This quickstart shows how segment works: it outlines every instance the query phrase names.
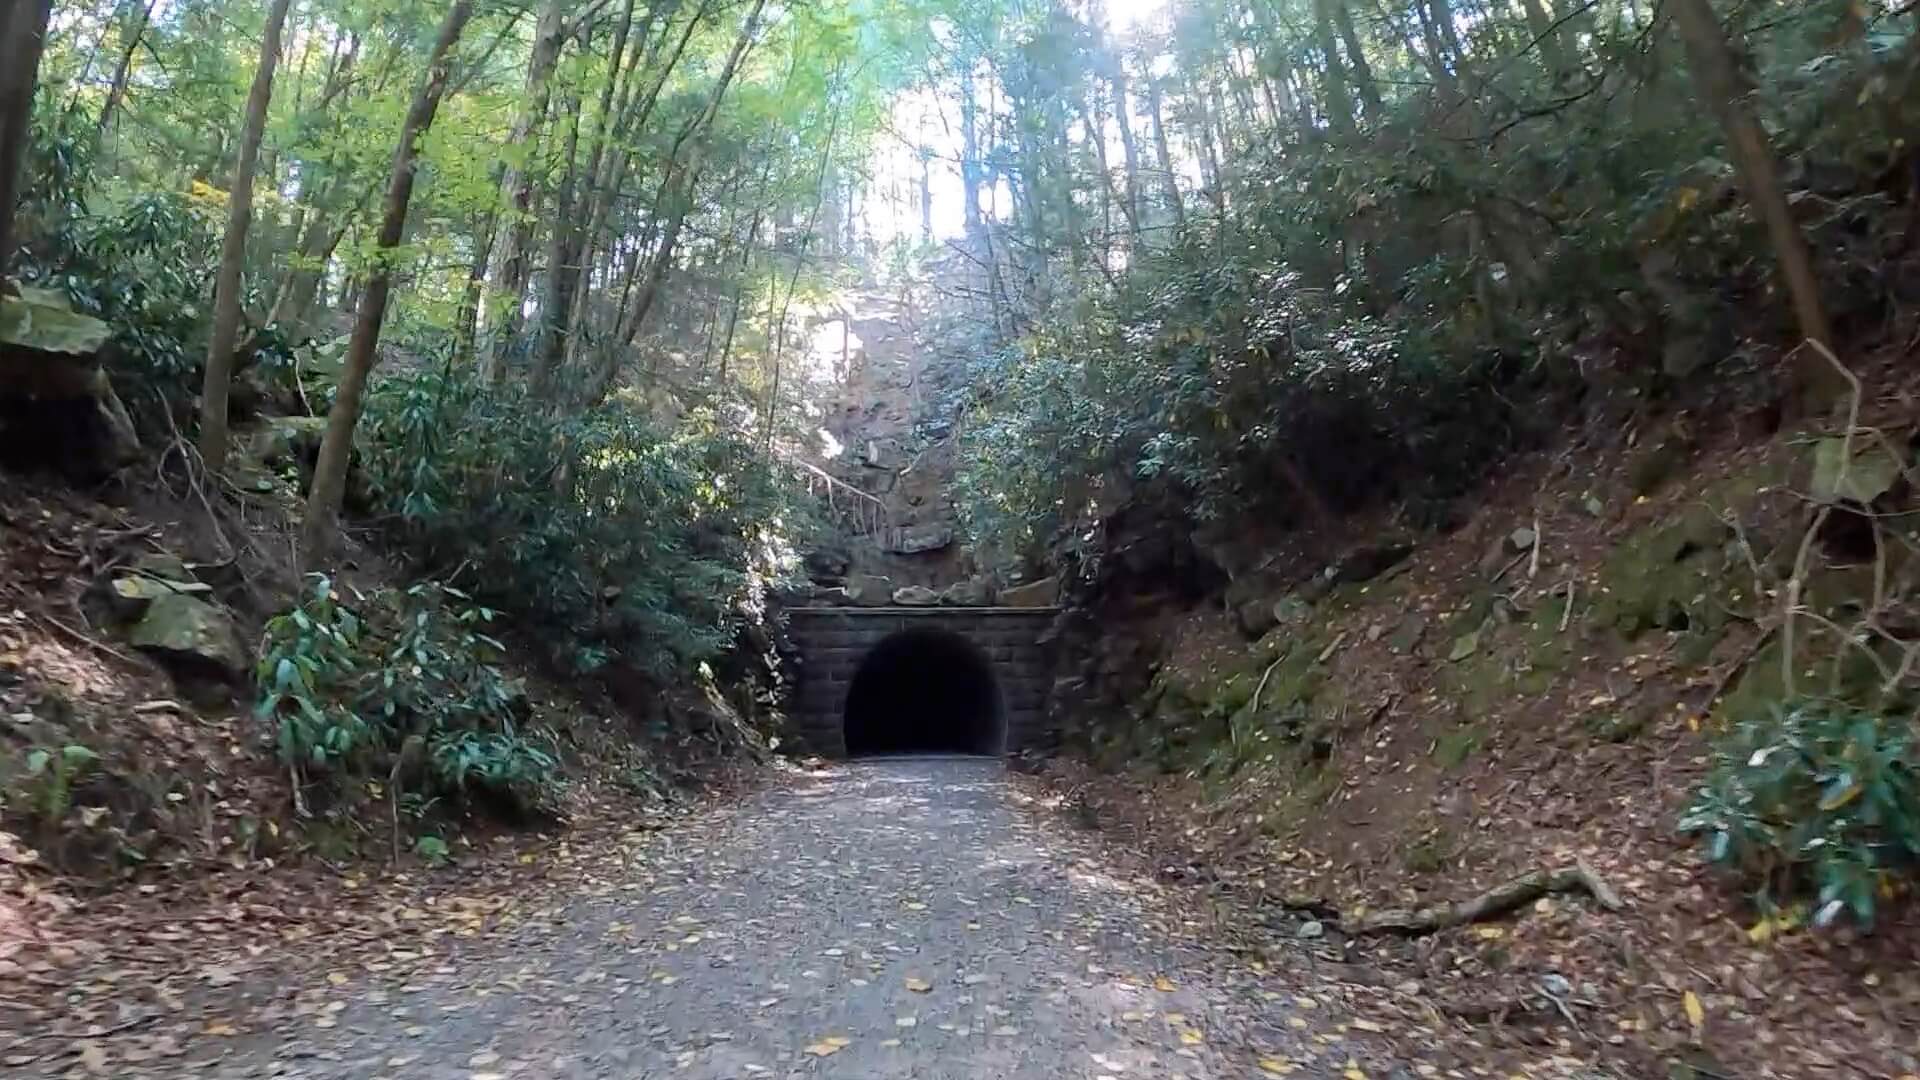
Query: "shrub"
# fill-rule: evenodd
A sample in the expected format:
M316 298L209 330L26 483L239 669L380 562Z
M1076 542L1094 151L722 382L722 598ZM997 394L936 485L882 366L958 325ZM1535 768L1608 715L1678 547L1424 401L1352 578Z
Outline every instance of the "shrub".
M431 573L456 574L489 602L514 611L517 625L551 646L559 666L584 673L618 659L659 680L691 669L729 644L743 609L792 562L785 539L805 521L796 486L749 444L695 415L669 435L620 401L577 415L561 413L515 391L491 391L467 375L431 372L390 378L372 394L362 426L370 495L396 537Z
M463 592L433 583L373 593L356 606L346 605L334 583L316 574L301 604L267 624L267 645L259 665L261 717L277 719L279 748L283 761L344 786L343 782L397 764L396 775L423 756L425 784L431 793L459 798L481 793L521 814L536 807L559 791L560 760L551 746L522 733L524 692L497 664L502 645L482 630L495 614Z
M1844 913L1870 925L1878 902L1898 876L1909 874L1920 860L1920 794L1910 734L1903 723L1835 702L1809 699L1791 702L1740 723L1718 741L1709 777L1680 821L1682 831L1704 835L1707 857L1739 875L1764 911L1811 893L1817 905L1814 923L1826 926Z

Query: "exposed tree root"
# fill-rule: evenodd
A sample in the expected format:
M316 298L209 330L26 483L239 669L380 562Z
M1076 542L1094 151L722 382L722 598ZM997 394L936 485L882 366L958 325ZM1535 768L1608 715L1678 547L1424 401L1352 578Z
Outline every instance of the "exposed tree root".
M1414 909L1389 909L1341 922L1341 930L1352 936L1381 935L1419 936L1494 918L1548 895L1576 891L1587 891L1605 910L1618 911L1624 906L1618 894L1583 861L1559 871L1536 871L1512 879L1470 899Z

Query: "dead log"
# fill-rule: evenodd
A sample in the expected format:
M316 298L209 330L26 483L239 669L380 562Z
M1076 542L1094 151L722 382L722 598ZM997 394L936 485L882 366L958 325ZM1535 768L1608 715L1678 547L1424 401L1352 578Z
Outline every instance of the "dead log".
M1342 922L1341 931L1352 936L1382 935L1419 936L1498 917L1550 894L1585 891L1608 911L1619 911L1624 905L1618 895L1583 861L1559 871L1536 871L1514 878L1465 901L1449 902L1416 909L1388 909Z

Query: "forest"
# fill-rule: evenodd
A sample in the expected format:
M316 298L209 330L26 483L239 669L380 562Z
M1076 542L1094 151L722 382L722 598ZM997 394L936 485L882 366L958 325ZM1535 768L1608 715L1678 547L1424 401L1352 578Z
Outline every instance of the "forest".
M1920 864L1920 461L1920 7L1885 0L3 0L0 40L0 609L0 966L100 911L145 929L241 872L287 893L375 875L407 911L428 870L482 874L507 896L553 832L589 838L842 755L794 720L811 670L786 628L799 608L1054 607L1045 734L1006 755L1085 822L1280 943L1427 979L1436 968L1521 990L1407 1013L1462 1039L1458 1068L1505 1067L1544 1047L1618 1075L1912 1076L1914 871ZM1791 1003L1796 993L1854 1014L1857 1058ZM1625 927L1589 948L1589 917Z

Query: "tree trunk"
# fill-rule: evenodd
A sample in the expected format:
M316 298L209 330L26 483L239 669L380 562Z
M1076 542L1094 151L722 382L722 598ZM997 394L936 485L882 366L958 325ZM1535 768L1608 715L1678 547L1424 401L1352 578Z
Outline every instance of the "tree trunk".
M126 38L105 99L96 123L96 141L103 140L114 112L125 92L135 55L150 23L151 14L157 0L147 0L138 6L136 19L126 32Z
M579 134L579 101L575 94L567 98L565 106L571 117L565 146L562 179L555 196L555 209L541 317L541 325L531 382L534 394L543 396L550 393L566 350L574 294L579 278L579 230L573 219Z
M51 14L52 0L12 0L0 18L0 292L12 291L7 282L7 269L14 253L13 224L25 151L30 140L31 113L37 75Z
M1816 408L1833 400L1846 382L1818 350L1833 348L1835 343L1821 297L1808 245L1788 202L1768 136L1750 101L1755 90L1708 0L1671 0L1670 12L1684 44L1697 91L1723 127L1746 197L1764 222L1789 291L1802 336L1819 348L1799 348L1793 388L1799 403Z
M666 209L669 215L627 328L618 347L609 348L586 398L590 406L601 403L617 378L621 353L636 337L657 300L671 264L674 251L700 177L714 121L727 90L755 36L767 0L756 0L721 72L692 135L692 144L683 165L670 158L657 209Z
M796 250L785 297L778 316L778 330L775 341L772 376L767 400L764 433L764 452L771 454L775 433L782 376L782 363L786 323L799 276L804 263L809 241L818 222L840 117L836 109L829 127L816 182L816 197L807 225Z
M1521 0L1522 6L1529 31L1537 42L1548 73L1557 79L1564 79L1573 72L1573 63L1562 33L1564 28L1557 25L1541 0Z
M454 354L463 362L474 355L476 349L480 309L484 296L486 278L498 232L498 215L491 210L477 215L472 238L472 251L467 278L456 315ZM493 187L497 189L504 171L504 166L495 169Z
M619 116L630 98L642 49L635 47L632 61L627 61L627 49L633 30L634 0L625 0L608 63L608 75L599 100L591 148L585 170L584 213L579 216L587 225L578 229L575 241L575 264L565 270L574 276L569 309L560 316L565 320L564 364L566 358L577 356L584 327L591 282L588 276L600 242L594 224L603 202L601 170L608 157L609 142L616 130ZM641 42L648 39L656 10L652 5L638 32Z
M301 533L301 564L308 571L322 566L332 550L337 531L337 519L344 494L354 431L374 359L391 288L394 251L402 241L414 180L418 141L430 127L449 82L451 53L473 11L472 0L455 0L442 22L429 59L428 72L415 93L399 133L377 244L377 253L360 302L339 385L317 461Z
M621 115L611 141L621 149L606 156L600 175L593 182L593 195L587 215L587 242L591 252L605 234L615 192L626 174L632 158L630 134L644 128L652 113L667 79L677 67L693 34L709 10L709 5L702 5L691 14L669 57L652 78L648 91L636 107L629 96L620 109ZM624 309L633 274L631 270L624 276L621 303L616 310L614 332L618 334L620 314ZM573 338L575 358L585 337L583 326L577 324ZM658 50L649 48L639 70L651 70ZM685 132L677 139L669 163L676 157ZM584 305L578 316L584 321Z
M1114 95L1115 119L1121 138L1125 170L1123 202L1134 246L1138 247L1141 226L1140 213L1139 152L1132 127L1131 108L1127 91L1127 80L1122 59L1114 56L1109 71L1109 82Z
M531 271L529 263L533 232L533 182L529 148L535 129L545 121L551 97L552 80L565 40L564 0L547 0L537 21L521 103L501 153L507 163L501 189L505 220L505 239L496 288L505 309L505 331L496 338L481 375L489 384L497 384L504 376L508 350L522 323L521 308Z
M1336 134L1350 135L1355 129L1354 108L1350 93L1346 70L1335 43L1332 27L1332 11L1336 0L1314 0L1315 16L1315 42L1322 55L1324 66L1324 107L1331 127Z
M975 99L971 68L962 71L960 76L962 145L960 168L963 187L965 232L970 239L978 235L983 226L979 203L979 193L981 184L980 155L977 126L977 105Z
M1160 171L1163 176L1168 203L1178 228L1184 229L1186 221L1184 207L1166 136L1160 86L1156 79L1149 77L1147 81L1150 124Z
M242 300L242 276L251 212L255 168L264 130L281 43L281 37L291 0L274 0L263 33L255 75L248 97L236 163L230 187L228 219L223 237L221 262L216 277L214 315L203 381L199 448L205 467L217 473L225 470L228 438L228 399Z
M1347 0L1326 0L1331 9L1366 116L1375 123L1380 120L1384 112L1384 106L1376 80L1361 45ZM1530 0L1537 4L1538 0Z

